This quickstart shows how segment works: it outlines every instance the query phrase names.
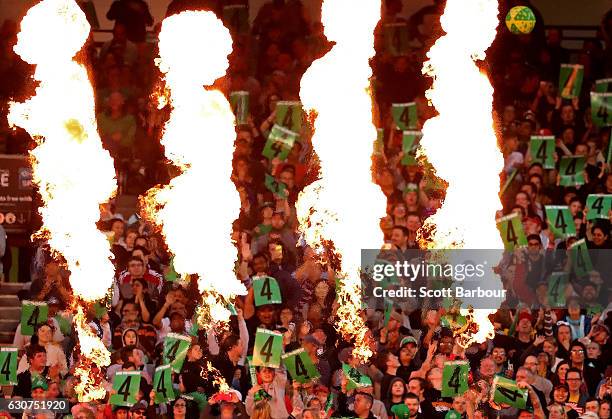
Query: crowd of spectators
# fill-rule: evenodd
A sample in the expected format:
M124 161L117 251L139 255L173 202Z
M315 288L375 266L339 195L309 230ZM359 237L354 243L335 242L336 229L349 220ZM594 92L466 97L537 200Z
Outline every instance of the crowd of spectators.
M386 315L380 306L363 309L373 356L367 363L353 356L351 343L344 341L333 326L337 304L334 273L319 264L313 250L300 244L294 207L299 192L317 177L317 165L306 122L286 160L261 156L269 133L276 120L277 102L299 100L299 80L311 63L330 49L320 22L311 22L300 0L275 0L265 3L247 31L233 26L234 47L227 76L215 83L224 93L249 92L248 119L237 127L232 178L240 194L242 207L233 234L239 253L236 272L249 291L238 299L227 330L195 331L193 317L200 300L195 281L175 275L163 238L150 224L131 214L117 214L113 202L104 208L99 225L111 240L117 275L106 307L91 306L89 323L112 353L111 365L100 372L111 395L113 379L120 371L140 371L140 386L133 406L115 406L106 399L86 403L76 400L74 371L78 356L76 336L70 325L71 275L41 245L32 262L32 286L21 298L48 303L50 320L27 337L17 328L13 344L19 351L17 386L2 386L3 397L68 398L73 418L226 418L251 417L259 419L345 417L372 418L609 418L612 399L612 352L609 290L612 271L595 269L586 280L566 285L567 308L552 307L546 300L548 282L542 271L534 282L541 292L518 310L501 310L492 318L496 337L462 349L449 324L447 312L399 304ZM547 249L564 249L583 238L590 250L611 249L610 219L587 220L586 199L589 194L612 194L612 173L609 160L610 128L592 124L589 95L596 80L612 77L612 10L603 17L596 39L585 41L580 51L565 50L558 29L544 30L544 18L531 5L539 21L530 35L513 35L501 25L488 59L488 71L495 89L495 116L506 167L500 181L512 180L502 194L503 214L519 213L527 239L529 257L512 259L504 271L506 284L530 282L525 276L537 262L537 255ZM441 32L439 21L444 2L437 1L406 19L400 16L401 0L385 0L382 19L376 33L376 56L372 59L376 124L383 129L382 145L374 156L374 178L388 199L388 214L380 221L388 247L399 250L418 249L417 230L444 200L444 189L423 163L403 164L402 135L389 112L393 103L417 102L417 129L435 113L424 97L430 81L420 73L426 51ZM115 0L106 16L115 23L111 40L100 45L90 41L80 57L89 64L96 93L98 122L102 141L115 160L122 194L137 195L172 176L158 141L169 109L157 110L150 96L158 86L154 23L145 0ZM292 379L285 368L249 367L258 327L281 332L284 354L303 347L321 377L305 384ZM18 28L13 21L0 27L0 101L4 115L7 101L30 95L29 68L12 51ZM586 156L586 184L561 187L557 172L533 161L528 149L532 135L555 135L555 161L574 155ZM162 364L164 339L170 334L188 335L190 342L182 369L171 376L178 397L167 403L155 402L154 368ZM498 376L514 380L529 393L525 408L497 404L490 400L491 387ZM583 90L577 99L562 100L557 89L560 64L577 62L584 66ZM469 389L456 397L442 397L445 362L469 361ZM576 227L576 237L558 238L547 225L545 205L568 205ZM280 289L282 303L257 305L253 293L253 277L275 277ZM224 16L224 5L246 5L248 1L172 0L167 15L200 6ZM2 126L0 143L8 153L24 153L33 145L25 133ZM389 24L407 24L409 43L402 51L389 51L383 28ZM213 365L232 390L220 396L207 365ZM270 190L267 175L285 185L286 195ZM355 389L343 365L365 377ZM501 1L501 17L511 6L529 1ZM469 119L457 131L457 142L470 131ZM205 237L194 237L194 246L204 247Z

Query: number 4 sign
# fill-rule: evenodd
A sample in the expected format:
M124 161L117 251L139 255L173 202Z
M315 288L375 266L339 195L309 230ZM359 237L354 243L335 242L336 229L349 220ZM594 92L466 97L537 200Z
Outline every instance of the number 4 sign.
M509 405L523 410L526 406L528 393L526 389L519 389L515 381L499 376L495 376L493 383L493 400L495 403Z
M283 364L285 365L293 380L302 383L306 383L321 376L304 348L299 349L282 356Z
M170 364L174 372L180 372L188 350L191 344L191 337L173 333L168 333L164 339L163 352L164 364Z
M115 374L113 381L113 386L114 394L111 395L109 401L111 405L132 407L136 402L136 398L140 385L141 376L139 371L120 371Z
M453 361L451 362L445 362L443 371L442 390L442 397L452 397L464 394L468 389L468 381L469 363L466 361Z
M175 396L172 384L172 370L170 365L163 365L156 368L155 371L153 381L153 389L155 393L155 403L158 404L164 403L170 400L174 400Z
M23 301L21 315L21 334L25 336L32 336L35 330L38 326L47 322L48 316L48 307L46 303L35 301Z
M497 219L497 225L504 243L505 250L513 250L516 248L527 245L527 241L519 215L520 214L514 213Z
M273 368L279 368L281 363L282 341L282 333L271 331L266 329L258 328L256 332L253 356L253 366L263 366Z
M587 220L602 219L608 219L608 214L612 209L612 195L596 194L592 194L587 197L586 205L588 209L587 216Z
M253 277L253 289L255 306L258 307L269 304L282 304L281 292L278 283L274 278L267 276L263 277Z
M549 229L553 232L555 237L564 239L568 237L576 236L576 231L574 221L568 206L545 206L545 210L548 222Z
M0 385L5 386L13 385L17 385L17 364L18 348L14 347L2 347L0 350Z

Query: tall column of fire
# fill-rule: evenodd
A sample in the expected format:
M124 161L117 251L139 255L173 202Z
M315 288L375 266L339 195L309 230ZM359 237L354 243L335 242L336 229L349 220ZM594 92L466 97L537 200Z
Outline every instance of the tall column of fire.
M383 242L383 235L379 227L380 218L384 216L386 199L378 186L373 183L371 171L373 144L376 138L376 129L372 122L372 101L369 91L372 72L368 61L374 56L374 29L381 16L381 0L325 0L322 5L322 20L327 38L336 44L326 55L312 64L301 80L300 97L305 108L314 118L313 146L320 161L320 178L301 193L296 206L301 230L307 243L320 252L333 253L333 267L340 278L338 297L340 305L337 311L338 322L337 327L346 339L355 341L355 355L365 359L372 355L366 341L367 329L361 316L360 273L361 249L379 249Z
M85 16L74 0L44 0L30 9L22 21L15 52L25 61L36 66L34 78L39 83L34 96L22 103L11 103L8 118L10 124L22 127L36 140L37 146L30 152L34 179L44 203L40 209L43 225L37 236L48 240L51 251L65 259L74 296L73 307L75 311L74 323L78 334L81 357L75 373L79 379L76 389L80 399L85 401L104 397L105 393L91 367L110 365L110 355L99 338L90 330L85 317L86 303L103 298L112 284L114 273L109 242L96 226L100 216L100 204L107 202L116 190L115 170L110 155L103 147L97 131L94 107L94 94L85 67L74 60L74 56L83 46L89 34L90 28Z
M498 23L498 0L447 0L444 13L441 17L441 25L446 34L440 37L427 53L428 60L424 63L423 72L433 78L433 85L425 94L440 114L424 123L421 149L435 168L438 176L446 180L449 184L443 206L431 217L427 219L419 234L431 249L504 249L495 220L496 211L501 209L499 194L499 175L503 167L503 157L498 147L492 117L493 89L487 75L480 71L474 60L484 60L486 51L494 40ZM486 316L495 310L474 310L474 322L480 326L478 332L466 340L466 345L471 339L482 341L493 332L493 328ZM465 121L471 121L467 130Z
M164 75L172 109L161 139L167 158L182 171L167 186L151 189L143 199L145 215L162 228L168 247L174 255L174 268L180 274L198 274L199 289L203 296L203 303L199 308L198 324L206 328L217 322L226 322L231 316L226 304L236 295L246 294L246 290L233 271L238 252L231 240L232 224L239 214L240 208L239 194L230 179L235 137L234 116L227 100L220 91L203 87L212 85L216 79L224 75L229 65L228 56L232 50L232 39L229 31L212 12L188 11L164 19L159 37L159 55L156 63Z

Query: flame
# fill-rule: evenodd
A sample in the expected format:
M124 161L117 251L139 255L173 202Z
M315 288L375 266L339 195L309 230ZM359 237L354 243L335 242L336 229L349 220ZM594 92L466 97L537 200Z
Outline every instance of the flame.
M435 215L427 219L419 233L422 240L430 249L504 249L495 221L495 213L502 208L499 197L499 175L503 167L503 157L498 147L492 117L493 89L487 76L478 69L475 60L484 60L485 52L494 40L498 23L498 0L448 0L440 22L446 34L440 37L427 53L428 61L424 62L423 72L433 78L432 88L426 92L426 96L440 114L426 121L422 130L421 149L436 169L437 175L449 183L444 204ZM473 310L473 321L479 328L476 333L468 337L463 336L466 346L474 340L480 342L493 335L493 327L487 316L496 310ZM468 314L468 310L462 308L462 314Z
M315 117L312 142L320 161L320 178L301 193L296 206L301 231L307 243L320 253L324 248L334 253L341 282L338 291L340 306L337 312L338 322L336 326L346 339L355 339L355 355L366 360L372 355L366 341L367 328L361 316L361 290L360 277L361 249L378 249L383 242L383 235L379 227L380 218L384 215L386 198L372 180L371 169L373 144L377 136L376 129L372 122L372 101L369 93L371 70L368 60L375 55L373 30L380 18L380 0L324 0L322 7L322 20L327 38L336 45L322 58L314 62L302 78L300 96L305 109ZM338 156L342 156L346 164L338 163ZM346 19L346 10L350 10L351 20Z
M78 383L75 388L81 402L87 402L105 398L106 391L101 384L101 380L96 380L92 375L92 365L101 366L106 366L110 365L110 354L99 337L92 332L91 328L87 323L83 308L79 306L73 322L77 331L81 354L78 364L75 369L75 376L79 378Z
M228 322L230 314L226 304L235 296L247 293L244 287L233 272L238 250L231 241L232 223L239 216L240 206L239 195L230 179L235 137L234 118L229 103L220 91L202 87L212 85L216 79L224 75L229 65L227 56L232 52L232 39L229 31L212 12L188 11L167 18L163 21L159 39L160 58L155 61L164 75L172 110L161 140L167 157L180 168L181 174L171 180L167 186L151 189L143 199L143 209L146 216L159 226L174 257L174 269L181 274L199 274L198 286L203 295L203 302L198 311L198 323L206 329L212 322Z
M22 21L14 51L30 64L36 65L34 78L40 82L33 97L22 103L11 103L8 117L9 125L23 127L37 142L37 147L31 151L34 180L38 186L44 204L40 210L44 224L36 236L47 239L52 251L64 258L71 273L70 280L74 294L83 300L92 301L103 297L111 286L114 274L109 243L103 233L95 226L100 216L99 206L113 196L116 190L115 172L112 159L103 146L97 131L94 107L94 94L85 67L73 60L87 39L90 27L83 13L74 0L44 0L30 9ZM95 335L83 333L84 322L82 318L76 323L83 349L81 361L87 364L93 362L102 366L110 364L109 355L101 341ZM96 384L88 370L81 370L80 397L88 399L104 397L104 389L98 388L94 393L88 393ZM95 352L93 347L100 347L95 357L89 359Z

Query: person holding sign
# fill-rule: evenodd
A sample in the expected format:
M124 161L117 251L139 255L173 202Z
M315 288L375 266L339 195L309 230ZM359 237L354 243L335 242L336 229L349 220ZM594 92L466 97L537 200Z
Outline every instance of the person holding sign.
M258 380L262 384L254 384L247 394L246 403L246 408L247 414L252 415L256 401L255 397L258 392L263 390L271 397L268 402L270 406L272 419L285 419L289 416L285 404L285 387L287 380L286 372L283 367L277 369L266 367L258 367Z

